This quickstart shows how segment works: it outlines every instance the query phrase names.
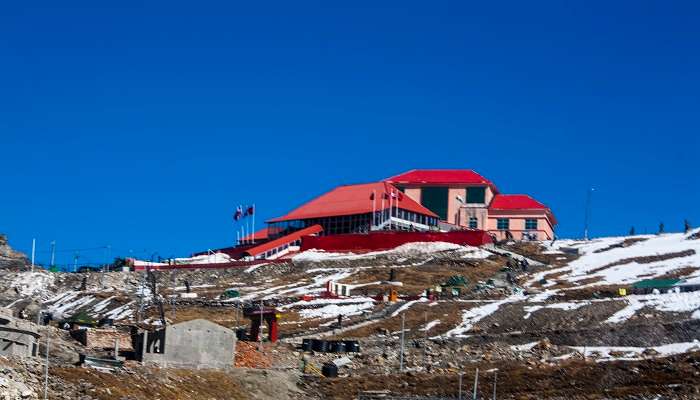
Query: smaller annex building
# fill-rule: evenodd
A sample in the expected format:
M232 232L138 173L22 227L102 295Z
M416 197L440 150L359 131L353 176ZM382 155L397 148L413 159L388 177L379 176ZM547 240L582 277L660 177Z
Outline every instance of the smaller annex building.
M500 240L511 238L517 240L546 240L554 238L554 228L557 222L550 208L526 194L502 194L494 183L472 170L448 169L416 169L386 179L386 182L396 186L409 197L437 214L442 222L452 225L457 228L478 229L485 230Z
M166 326L158 330L138 332L132 336L133 347L136 351L136 359L145 363L166 367L205 369L229 369L233 367L236 342L235 332L216 323L203 319L196 319Z

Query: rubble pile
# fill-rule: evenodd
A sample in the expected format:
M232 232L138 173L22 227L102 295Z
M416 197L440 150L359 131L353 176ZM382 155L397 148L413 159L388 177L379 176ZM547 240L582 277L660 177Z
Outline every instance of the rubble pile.
M264 351L260 351L258 348L259 344L255 342L249 342L239 341L236 346L235 363L235 367L248 368L269 368L274 364L269 354Z
M16 358L10 358L0 357L0 400L39 399L39 389L43 383L40 373L42 366L38 361Z

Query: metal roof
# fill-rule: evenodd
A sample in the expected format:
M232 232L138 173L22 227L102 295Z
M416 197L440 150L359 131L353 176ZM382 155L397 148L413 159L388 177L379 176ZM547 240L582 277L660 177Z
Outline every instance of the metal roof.
M385 179L385 181L396 184L419 185L423 184L428 185L486 185L491 187L495 192L499 192L493 183L476 172L469 169L414 169L398 175Z
M437 218L436 214L402 193L395 186L385 182L377 182L373 183L340 186L323 194L293 210L284 216L271 219L267 223L315 218L371 213L373 210L382 211L382 198L384 198L383 205L385 210L389 208L389 198L393 192L395 195L391 201L402 209Z

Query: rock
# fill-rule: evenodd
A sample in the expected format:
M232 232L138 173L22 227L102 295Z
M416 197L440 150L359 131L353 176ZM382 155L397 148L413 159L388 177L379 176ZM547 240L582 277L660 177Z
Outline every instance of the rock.
M647 348L641 353L645 356L656 356L660 354L659 352L652 348Z

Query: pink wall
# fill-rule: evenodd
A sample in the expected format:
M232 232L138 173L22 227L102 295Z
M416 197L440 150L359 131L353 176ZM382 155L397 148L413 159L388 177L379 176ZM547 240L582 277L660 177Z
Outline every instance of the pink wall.
M412 199L420 204L421 202L421 189L419 188L406 188L404 192L405 194L406 195Z
M467 206L461 208L460 213L460 225L468 228L469 218L472 217L477 217L477 229L487 230L487 225L488 209L485 207L475 207Z
M522 240L523 232L536 233L538 240L551 240L554 235L553 228L544 211L515 211L511 212L505 211L498 211L490 210L485 229L490 233L495 234L498 239L502 240L506 238L505 231L497 230L497 218L509 218L509 230L513 235L516 240ZM525 230L525 219L538 219L537 231Z
M457 199L457 195L463 199L466 199L466 188L448 188L448 206L447 215L448 219L447 222L464 226L464 224L460 220L459 210L462 205Z

